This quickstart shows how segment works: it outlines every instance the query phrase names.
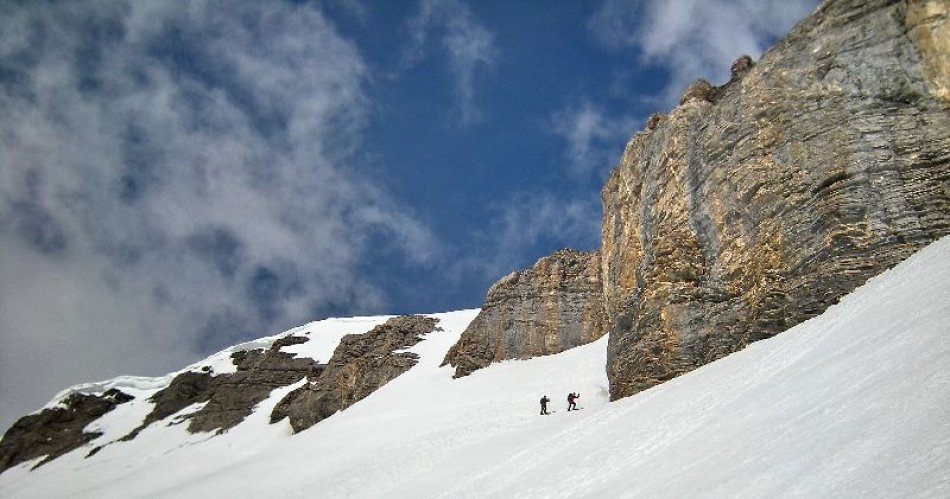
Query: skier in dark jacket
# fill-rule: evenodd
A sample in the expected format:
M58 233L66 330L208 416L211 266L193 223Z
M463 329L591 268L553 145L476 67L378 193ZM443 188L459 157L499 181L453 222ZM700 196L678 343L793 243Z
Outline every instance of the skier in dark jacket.
M541 411L540 415L548 415L547 408L547 403L551 400L545 395L540 399Z
M568 402L568 411L572 410L577 410L575 400L581 396L572 392L572 393L569 394L567 398Z

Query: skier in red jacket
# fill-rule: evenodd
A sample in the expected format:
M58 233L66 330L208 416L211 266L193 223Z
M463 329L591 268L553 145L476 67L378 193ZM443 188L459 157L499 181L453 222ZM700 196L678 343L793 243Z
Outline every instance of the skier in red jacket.
M580 394L577 394L572 392L568 395L567 399L568 403L568 411L572 410L577 410L576 405L576 399L580 397Z

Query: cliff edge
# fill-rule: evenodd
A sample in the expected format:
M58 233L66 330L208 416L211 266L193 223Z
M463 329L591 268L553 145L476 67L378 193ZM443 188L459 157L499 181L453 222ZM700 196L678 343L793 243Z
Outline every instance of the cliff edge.
M612 399L628 396L743 348L748 343L774 335L818 314L871 277L896 264L950 230L950 99L948 95L949 9L947 1L838 1L825 2L755 64L745 57L734 64L732 81L719 88L700 80L688 88L679 105L667 116L654 116L628 144L620 162L603 189L602 276L610 335L607 368Z

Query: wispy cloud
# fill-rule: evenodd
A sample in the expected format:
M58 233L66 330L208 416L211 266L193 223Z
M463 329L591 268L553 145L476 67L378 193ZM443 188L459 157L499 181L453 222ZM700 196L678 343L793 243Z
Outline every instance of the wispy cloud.
M416 64L427 55L431 45L430 40L435 37L439 38L439 47L445 56L454 81L456 98L456 108L462 124L469 125L480 121L482 116L475 102L476 75L494 64L496 52L493 34L477 20L466 5L458 0L421 0L417 14L408 23L411 40L404 53L404 67L410 67Z
M600 107L588 101L576 105L569 106L555 113L551 120L551 131L565 140L565 155L568 160L568 170L579 180L589 180L595 173L597 182L602 181L619 157L625 142L635 129L636 120L628 116L611 116Z
M730 64L743 53L758 58L772 40L786 33L794 24L818 4L818 0L646 0L606 0L587 25L598 40L609 46L620 48L635 47L640 50L644 62L661 67L670 73L670 80L661 99L667 104L675 103L679 96L689 83L698 78L705 78L717 84L728 80Z
M354 164L368 109L363 87L368 71L359 53L312 7L284 2L253 3L206 1L186 2L130 2L3 3L0 12L0 248L0 427L69 383L123 373L162 373L193 359L199 353L343 308L349 311L378 309L388 298L357 270L373 251L388 251L409 264L429 262L437 246L430 232Z

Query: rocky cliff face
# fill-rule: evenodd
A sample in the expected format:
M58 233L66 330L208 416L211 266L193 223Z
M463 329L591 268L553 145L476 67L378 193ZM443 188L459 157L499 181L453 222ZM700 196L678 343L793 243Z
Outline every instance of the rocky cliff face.
M598 254L559 253L539 261L536 267L504 277L490 289L483 310L445 359L460 377L498 360L550 354L596 339L605 330L610 330L607 370L613 399L628 396L744 348L748 343L772 336L818 314L871 277L892 266L950 230L950 4L942 0L828 0L755 63L747 56L735 61L730 82L718 88L701 79L686 89L679 105L668 115L654 115L631 140L603 189L602 245Z
M607 366L612 399L627 396L705 364L815 316L870 277L896 264L924 245L950 232L950 21L946 1L829 0L754 64L747 57L734 64L732 81L719 88L700 80L687 89L680 104L667 116L656 115L631 140L603 190L602 265L604 300L611 331Z
M288 417L294 432L299 432L348 407L362 399L409 369L417 362L418 356L410 352L400 352L423 340L422 336L436 330L438 319L422 316L400 316L392 319L365 334L344 336L320 377L287 395L275 408L271 415L271 424Z
M540 260L530 269L512 273L497 282L490 288L481 312L466 330L458 342L448 353L444 362L456 368L455 377L461 377L499 360L526 358L557 353L598 339L606 332L603 308L599 253L563 250Z

